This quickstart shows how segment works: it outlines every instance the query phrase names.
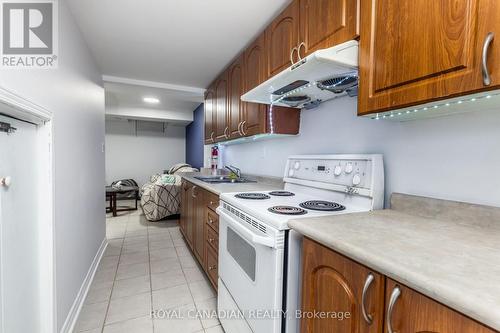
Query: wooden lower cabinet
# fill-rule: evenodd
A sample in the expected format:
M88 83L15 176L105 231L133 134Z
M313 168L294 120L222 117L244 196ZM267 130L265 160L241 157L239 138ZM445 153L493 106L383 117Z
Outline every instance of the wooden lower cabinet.
M194 220L193 231L193 251L195 255L203 266L205 256L204 227L204 217L206 208L205 199L205 195L206 191L202 190L196 186L193 207Z
M187 244L194 254L200 265L204 270L215 289L217 289L217 285L218 271L217 267L218 253L218 215L215 211L218 205L219 196L187 181L183 180L181 187L181 214L179 222L180 229L185 239Z
M439 303L421 294L390 279L387 279L386 286L386 309L390 303L391 295L397 287L400 291L400 295L394 303L392 313L387 320L386 326L391 325L394 332L401 333L415 333L419 332L440 333L493 333L496 332Z
M218 272L218 256L217 252L214 251L212 247L208 247L207 250L206 272L208 276L209 280L213 287L217 290Z
M499 333L445 306L340 254L305 237L303 248L303 268L301 333L358 333L372 332L382 333ZM320 315L326 316L330 313L337 314L336 318L320 317ZM366 319L363 313L363 306L366 310ZM363 290L367 291L363 298ZM349 319L345 314L350 313ZM340 321L340 314L344 318Z
M180 230L183 235L186 235L186 226L188 218L187 214L188 212L188 203L189 201L187 197L187 194L189 190L189 183L185 181L183 181L181 185L181 198L180 215L179 224Z
M305 238L303 248L303 260L302 308L301 333L321 333L325 332L346 333L379 333L383 330L384 277L357 263L344 257L313 241ZM367 315L371 316L371 325L364 319L362 312L363 288L370 275L374 278L365 294L365 307ZM328 318L320 318L319 315L328 316ZM318 316L312 315L318 312Z

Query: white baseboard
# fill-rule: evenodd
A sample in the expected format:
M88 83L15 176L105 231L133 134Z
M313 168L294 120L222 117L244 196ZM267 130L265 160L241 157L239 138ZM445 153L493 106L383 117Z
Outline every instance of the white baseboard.
M97 269L106 249L108 243L105 237L97 253L94 258L92 263L82 284L75 300L71 308L61 329L60 333L72 333L84 302Z

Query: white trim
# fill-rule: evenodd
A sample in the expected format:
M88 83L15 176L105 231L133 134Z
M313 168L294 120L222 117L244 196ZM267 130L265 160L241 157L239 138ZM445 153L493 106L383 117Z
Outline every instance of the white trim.
M50 188L50 191L39 191L38 195L40 223L43 227L39 229L39 249L40 279L39 283L40 297L41 332L55 332L57 323L56 290L56 238L54 217L55 213L54 197L55 189L54 181L55 177L53 146L53 121L46 121L44 125L38 126L37 140L39 156L39 161L41 166L38 170L37 177L40 189Z
M206 90L202 88L186 86L179 85L160 82L141 80L113 76L103 75L102 78L104 82L114 83L118 83L132 85L150 87L183 92L192 93L198 95L204 96Z
M61 329L60 333L72 333L74 328L82 307L96 272L108 244L107 240L108 239L104 238L99 249L94 258L92 263L82 284L75 300L71 308Z
M39 105L36 104L4 88L0 87L0 103L4 104L12 108L9 110L8 115L24 120L32 122L36 124L41 124L45 122L50 121L52 117L52 112Z

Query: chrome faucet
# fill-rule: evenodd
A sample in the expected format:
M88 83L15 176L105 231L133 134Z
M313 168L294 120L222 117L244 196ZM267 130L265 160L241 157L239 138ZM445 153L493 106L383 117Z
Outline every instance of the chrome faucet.
M231 166L225 166L226 170L227 169L235 175L238 179L241 178L241 170L238 168L234 166L230 165Z

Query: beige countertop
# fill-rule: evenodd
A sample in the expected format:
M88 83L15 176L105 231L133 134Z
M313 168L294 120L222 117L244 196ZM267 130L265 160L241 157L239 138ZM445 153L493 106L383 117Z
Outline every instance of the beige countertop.
M500 331L500 208L481 206L398 194L394 194L391 201L392 209L315 218L293 220L288 224L292 229L344 255L409 287L495 329Z
M245 183L220 183L218 184L208 183L195 178L197 176L209 176L211 172L196 172L192 173L181 173L182 178L198 186L218 195L222 193L235 192L266 191L270 190L283 189L283 183L281 178L273 177L267 177L248 175L243 175L243 177L255 180L257 182Z

